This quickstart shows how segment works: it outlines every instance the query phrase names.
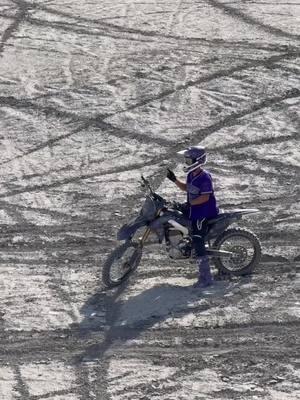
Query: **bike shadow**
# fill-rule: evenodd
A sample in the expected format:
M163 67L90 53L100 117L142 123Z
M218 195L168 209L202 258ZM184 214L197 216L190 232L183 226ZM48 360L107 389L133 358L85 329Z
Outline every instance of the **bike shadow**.
M243 278L243 282L217 281L211 287L204 289L194 289L189 285L184 286L176 284L164 283L156 285L148 289L135 293L131 288L131 294L124 293L128 285L128 282L109 292L102 292L94 294L81 309L81 313L86 315L81 324L87 334L92 330L103 330L103 322L96 319L91 323L90 314L102 312L104 306L106 311L105 318L106 325L104 339L101 343L95 343L86 347L82 357L90 360L102 358L105 354L113 352L112 348L117 341L118 347L123 343L136 339L146 331L163 323L173 325L175 318L191 318L198 317L204 312L222 302L223 297L227 294L231 293L236 287L248 282L248 278ZM105 296L105 300L103 304L103 296Z
M173 284L165 283L154 286L128 298L126 301L119 304L119 316L116 321L116 325L142 329L163 321L169 318L175 318L193 312L199 312L206 310L210 307L210 298L222 297L228 292L232 290L235 285L230 282L217 282L211 287L204 289L194 289L189 285L185 286Z

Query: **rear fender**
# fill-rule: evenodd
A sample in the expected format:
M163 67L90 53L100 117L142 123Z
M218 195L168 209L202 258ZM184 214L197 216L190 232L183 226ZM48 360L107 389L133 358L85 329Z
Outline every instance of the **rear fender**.
M117 240L126 240L131 238L137 230L143 226L147 226L147 221L142 215L138 215L140 216L134 218L127 223L123 225L120 229L117 234Z
M205 239L210 240L216 237L221 233L226 230L228 226L234 222L234 220L238 220L240 218L234 217L236 218L230 217L224 217L217 222L212 225L209 226L209 230L207 235Z
M209 226L209 230L207 236L207 240L210 240L217 237L220 234L229 226L236 221L240 220L241 219L243 215L261 212L257 209L237 209L230 212L227 212L220 216L222 218L220 218Z
M233 214L240 215L240 216L248 214L258 213L261 211L257 209L237 209L230 212Z

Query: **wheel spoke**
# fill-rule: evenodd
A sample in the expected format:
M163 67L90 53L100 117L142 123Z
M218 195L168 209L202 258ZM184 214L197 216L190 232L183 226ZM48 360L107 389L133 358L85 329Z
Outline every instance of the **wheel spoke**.
M234 236L224 241L221 245L220 250L225 250L233 253L233 256L226 258L221 256L221 260L225 267L229 270L234 271L242 269L246 267L250 264L252 260L254 255L254 251L253 246L250 240L246 238Z
M241 228L234 228L224 232L222 236L216 241L215 245L218 250L225 251L232 253L232 257L223 257L220 255L216 261L217 268L222 269L227 272L239 275L242 273L249 272L252 267L259 261L260 253L261 253L260 244L258 240L253 233Z
M107 288L111 288L115 287L119 285L129 277L138 266L140 262L142 255L142 247L139 242L128 241L115 248L110 254L106 260L103 266L102 271L102 280L104 284Z
M112 281L115 282L122 280L132 267L132 262L134 259L134 254L137 250L133 247L130 247L111 265L110 276Z

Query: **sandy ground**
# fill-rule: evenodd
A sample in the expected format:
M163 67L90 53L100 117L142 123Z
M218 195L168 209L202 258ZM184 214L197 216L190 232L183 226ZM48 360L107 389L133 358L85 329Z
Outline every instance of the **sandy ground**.
M300 11L298 1L241 1L205 0L169 1L106 0L89 2L0 0L0 264L0 400L51 400L210 400L291 400L300 399L299 352L299 273L299 193ZM157 190L170 199L184 200L182 196L165 177L166 166L172 167L180 177L184 177L176 152L188 144L205 144L209 153L208 168L215 176L215 187L221 208L227 210L243 207L258 207L262 213L244 220L242 225L254 231L262 241L264 258L252 277L217 282L208 291L196 292L190 288L197 275L193 264L171 263L161 246L153 245L146 249L136 276L118 290L105 291L100 280L102 263L116 244L116 231L141 205L143 192L138 182L141 173L150 178Z

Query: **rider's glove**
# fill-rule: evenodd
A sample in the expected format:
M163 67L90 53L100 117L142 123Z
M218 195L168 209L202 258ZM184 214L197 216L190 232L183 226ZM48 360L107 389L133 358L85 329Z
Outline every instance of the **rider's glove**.
M171 171L168 167L167 171L168 169L167 178L169 179L173 182L175 182L177 178L176 177L173 171Z
M190 209L190 205L186 202L181 204L180 203L180 207L179 211L181 211L185 217L188 217Z
M173 201L171 204L171 209L172 207L175 211L176 210L180 211L183 215L187 217L189 213L189 204L187 202L183 203L177 202L178 201Z
M175 210L181 211L181 203L180 203L176 201L172 201L170 204L171 208Z

